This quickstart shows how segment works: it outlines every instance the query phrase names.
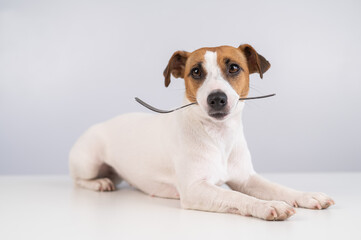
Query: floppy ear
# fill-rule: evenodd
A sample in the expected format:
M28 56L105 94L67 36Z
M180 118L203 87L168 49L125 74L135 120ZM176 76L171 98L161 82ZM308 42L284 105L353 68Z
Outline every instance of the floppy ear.
M185 64L188 58L189 54L188 52L184 51L178 51L174 53L170 59L167 66L164 71L163 74L165 78L165 86L168 87L170 83L171 74L176 78L184 78L184 74Z
M270 67L271 66L269 62L261 55L257 53L253 47L247 44L244 44L239 46L239 49L243 52L247 59L248 67L250 75L252 73L258 72L259 73L261 78L263 78L263 73L265 73Z

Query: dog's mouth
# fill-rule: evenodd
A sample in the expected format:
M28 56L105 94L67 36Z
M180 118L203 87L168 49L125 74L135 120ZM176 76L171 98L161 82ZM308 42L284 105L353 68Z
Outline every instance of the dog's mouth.
M210 117L214 118L218 120L221 120L225 118L228 114L228 112L218 111L220 112L210 112L208 113Z

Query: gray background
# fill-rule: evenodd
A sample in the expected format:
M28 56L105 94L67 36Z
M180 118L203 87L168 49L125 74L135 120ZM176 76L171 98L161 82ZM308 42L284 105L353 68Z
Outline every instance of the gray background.
M92 124L108 119L118 114L134 111L148 111L132 100L136 95L160 108L171 108L179 105L183 97L184 85L182 80L174 79L168 90L164 87L162 73L172 53L177 50L191 51L206 46L250 44L270 61L272 66L261 81L255 74L251 77L252 96L276 92L277 96L271 99L248 102L244 112L245 133L248 140L256 170L261 172L304 171L361 171L360 157L361 87L360 75L361 37L361 1L262 1L69 1L13 1L0 1L0 174L48 174L67 173L67 154L77 137Z

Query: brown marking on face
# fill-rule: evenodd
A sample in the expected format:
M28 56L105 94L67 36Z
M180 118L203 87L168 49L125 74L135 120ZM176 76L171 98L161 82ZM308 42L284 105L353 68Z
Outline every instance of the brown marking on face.
M186 96L190 102L196 102L196 98L198 89L201 87L207 75L206 68L205 70L204 63L205 65L204 54L208 51L204 48L195 51L191 53L186 63L185 70L185 74L184 78L186 91ZM202 76L200 79L195 79L192 75L191 70L196 67L200 69Z
M197 91L202 85L207 76L206 70L204 67L204 56L207 51L217 52L217 63L222 73L222 77L227 80L240 97L247 97L249 90L249 74L256 72L260 73L261 79L264 72L268 70L270 66L269 62L262 56L257 53L250 45L244 44L237 48L229 46L223 46L211 48L202 48L190 53L182 51L183 52L178 51L174 53L164 73L166 86L168 86L170 82L170 73L177 78L179 77L184 78L186 91L186 96L190 102L196 102ZM238 74L230 74L229 70L230 64L235 64L241 68ZM192 75L192 69L198 68L201 72L201 77L195 79ZM179 53L182 53L180 57Z
M237 93L241 97L247 97L249 90L249 73L247 64L247 60L243 53L237 48L226 46L222 46L217 49L217 62L218 66L221 70L223 78L228 81L231 86ZM237 74L233 74L229 72L232 65L240 68Z

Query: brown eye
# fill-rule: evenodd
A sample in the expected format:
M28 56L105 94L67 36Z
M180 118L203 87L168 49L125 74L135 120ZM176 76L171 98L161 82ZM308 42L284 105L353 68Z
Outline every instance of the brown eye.
M235 74L239 72L240 70L240 66L236 64L232 64L229 66L229 70L228 70L230 74Z
M193 78L197 79L201 78L201 70L197 67L196 67L191 70L191 74Z

